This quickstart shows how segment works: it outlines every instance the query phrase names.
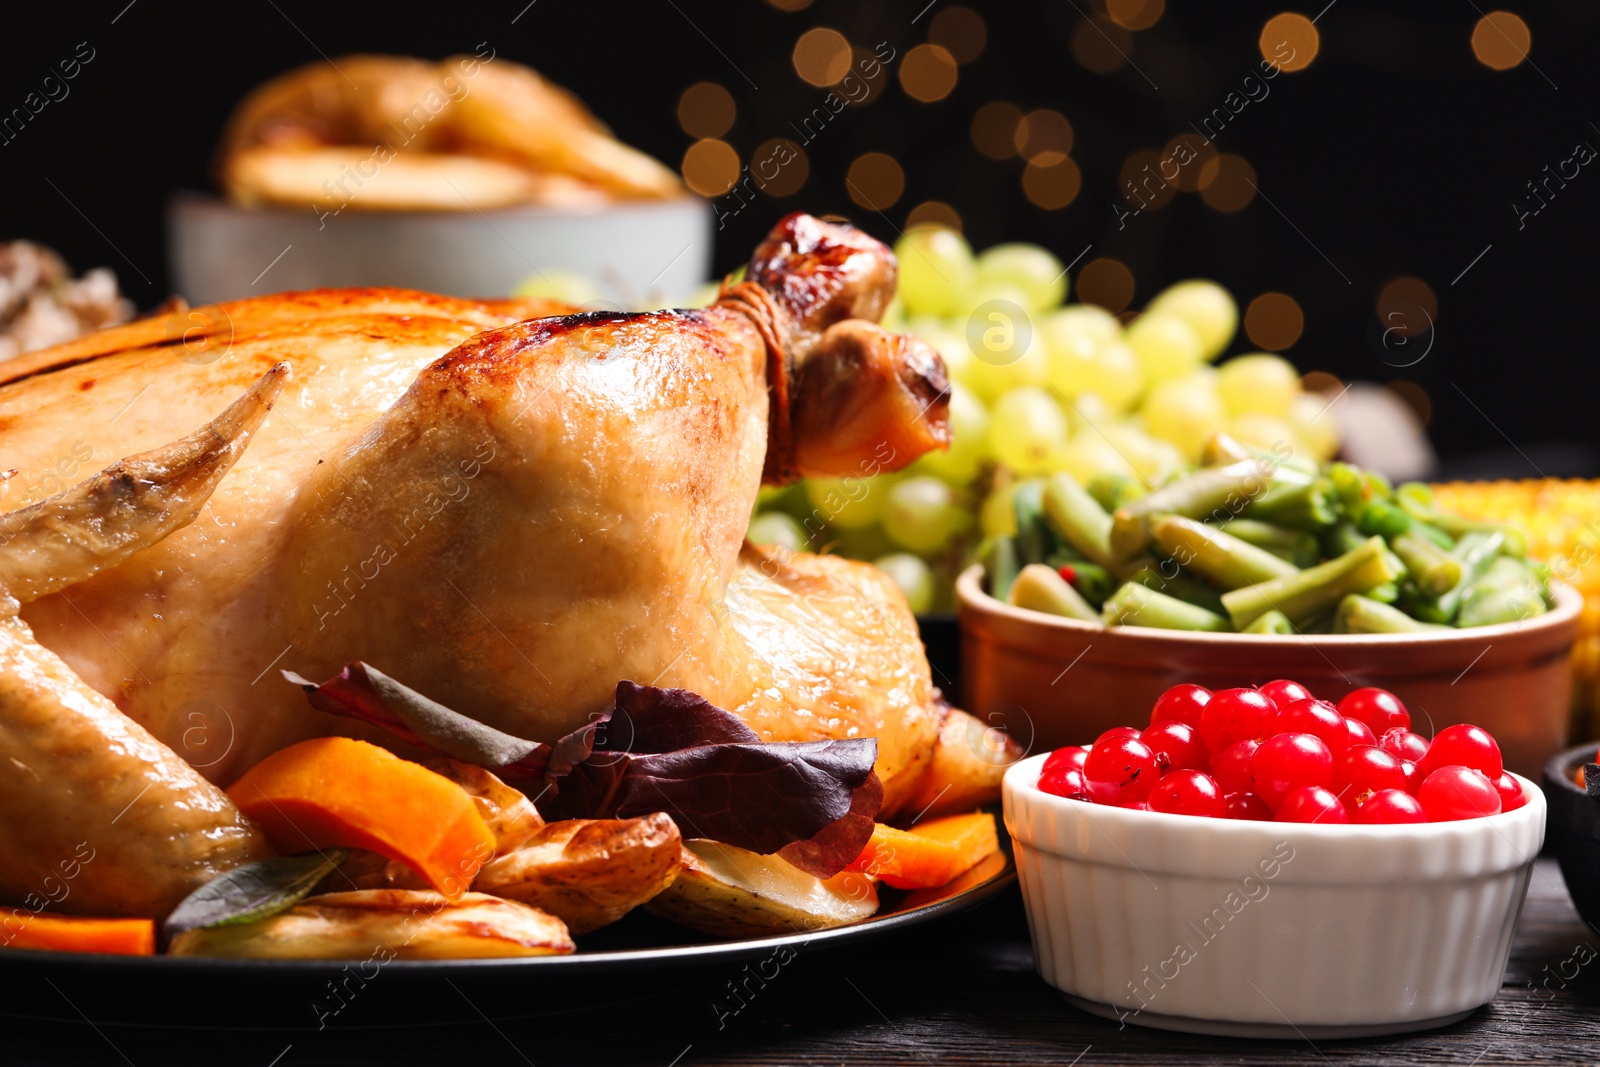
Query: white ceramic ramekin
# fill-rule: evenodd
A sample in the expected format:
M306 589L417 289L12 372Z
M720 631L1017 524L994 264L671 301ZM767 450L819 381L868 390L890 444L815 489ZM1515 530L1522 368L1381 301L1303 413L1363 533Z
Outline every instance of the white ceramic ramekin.
M1545 826L1546 804L1539 786L1519 777L1528 802L1516 811L1481 819L1415 825L1339 826L1206 819L1099 806L1052 796L1035 788L1044 754L1014 764L1004 777L1003 798L1039 973L1078 1007L1124 1023L1195 1032L1264 1037L1352 1037L1430 1028L1454 1022L1496 996Z

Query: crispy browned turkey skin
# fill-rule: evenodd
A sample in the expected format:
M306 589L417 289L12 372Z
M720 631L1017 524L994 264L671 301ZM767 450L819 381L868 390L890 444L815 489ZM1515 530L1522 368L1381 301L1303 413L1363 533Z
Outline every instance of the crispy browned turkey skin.
M942 719L914 622L898 590L874 568L831 557L780 554L743 545L743 531L761 482L898 469L947 439L943 366L930 348L873 324L892 292L895 264L886 247L850 227L791 215L755 253L750 277L706 310L534 317L556 309L525 302L475 302L395 290L348 290L279 295L206 309L186 330L157 320L114 329L0 367L0 467L12 469L0 518L0 588L23 605L3 637L22 651L0 658L0 763L24 763L33 777L0 787L0 895L14 899L84 838L119 862L86 865L65 908L149 913L219 869L260 852L259 837L207 782L227 784L267 754L311 735L362 728L314 713L277 669L323 678L356 657L463 711L520 736L551 741L605 707L618 679L691 689L736 712L768 740L877 736L888 812L927 802ZM156 888L136 906L119 904L118 885L142 878ZM19 829L40 804L56 813L50 832ZM64 489L127 456L122 472ZM77 788L88 774L127 788ZM135 796L153 772L161 791Z

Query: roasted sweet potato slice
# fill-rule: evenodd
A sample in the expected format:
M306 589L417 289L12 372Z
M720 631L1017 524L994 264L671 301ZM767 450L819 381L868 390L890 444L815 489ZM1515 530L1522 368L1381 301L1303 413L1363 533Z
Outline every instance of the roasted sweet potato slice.
M998 836L993 816L986 811L925 821L906 832L879 823L861 856L850 865L850 869L878 877L892 887L904 889L926 888L944 885L998 850Z
M104 918L69 916L35 913L20 908L0 912L0 947L125 955L151 955L154 951L155 938L153 920L137 918Z

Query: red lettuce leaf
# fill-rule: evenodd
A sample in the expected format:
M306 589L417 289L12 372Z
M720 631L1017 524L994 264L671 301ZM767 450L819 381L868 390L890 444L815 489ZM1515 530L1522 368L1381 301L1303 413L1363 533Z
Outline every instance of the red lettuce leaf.
M493 769L508 778L541 778L540 810L551 818L626 818L661 811L672 817L686 836L707 838L762 854L776 854L817 877L831 877L857 858L870 837L883 789L872 769L878 752L875 738L790 743L765 742L739 718L691 692L619 682L612 708L551 745L516 738L448 709L357 661L320 686L287 671L284 678L302 687L315 708L379 726L404 741Z

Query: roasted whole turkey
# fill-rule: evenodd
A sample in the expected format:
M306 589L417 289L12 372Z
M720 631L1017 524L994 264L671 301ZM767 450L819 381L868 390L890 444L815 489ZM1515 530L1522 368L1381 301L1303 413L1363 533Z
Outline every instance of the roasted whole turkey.
M749 276L705 310L567 314L553 304L469 301L400 290L334 290L276 295L147 319L28 355L0 367L0 897L16 902L40 890L85 841L93 853L56 907L71 912L161 915L193 887L269 849L218 787L285 745L334 731L396 744L312 709L278 669L322 678L361 658L426 694L514 735L551 742L606 707L619 680L690 689L737 714L768 741L876 736L886 812L910 815L953 794L969 805L1002 768L991 753L937 752L948 710L933 687L913 618L895 585L873 567L829 556L772 552L743 542L758 487L803 475L862 476L899 468L946 441L947 388L938 354L875 325L894 288L895 260L882 244L845 225L796 214L782 221L752 258Z

